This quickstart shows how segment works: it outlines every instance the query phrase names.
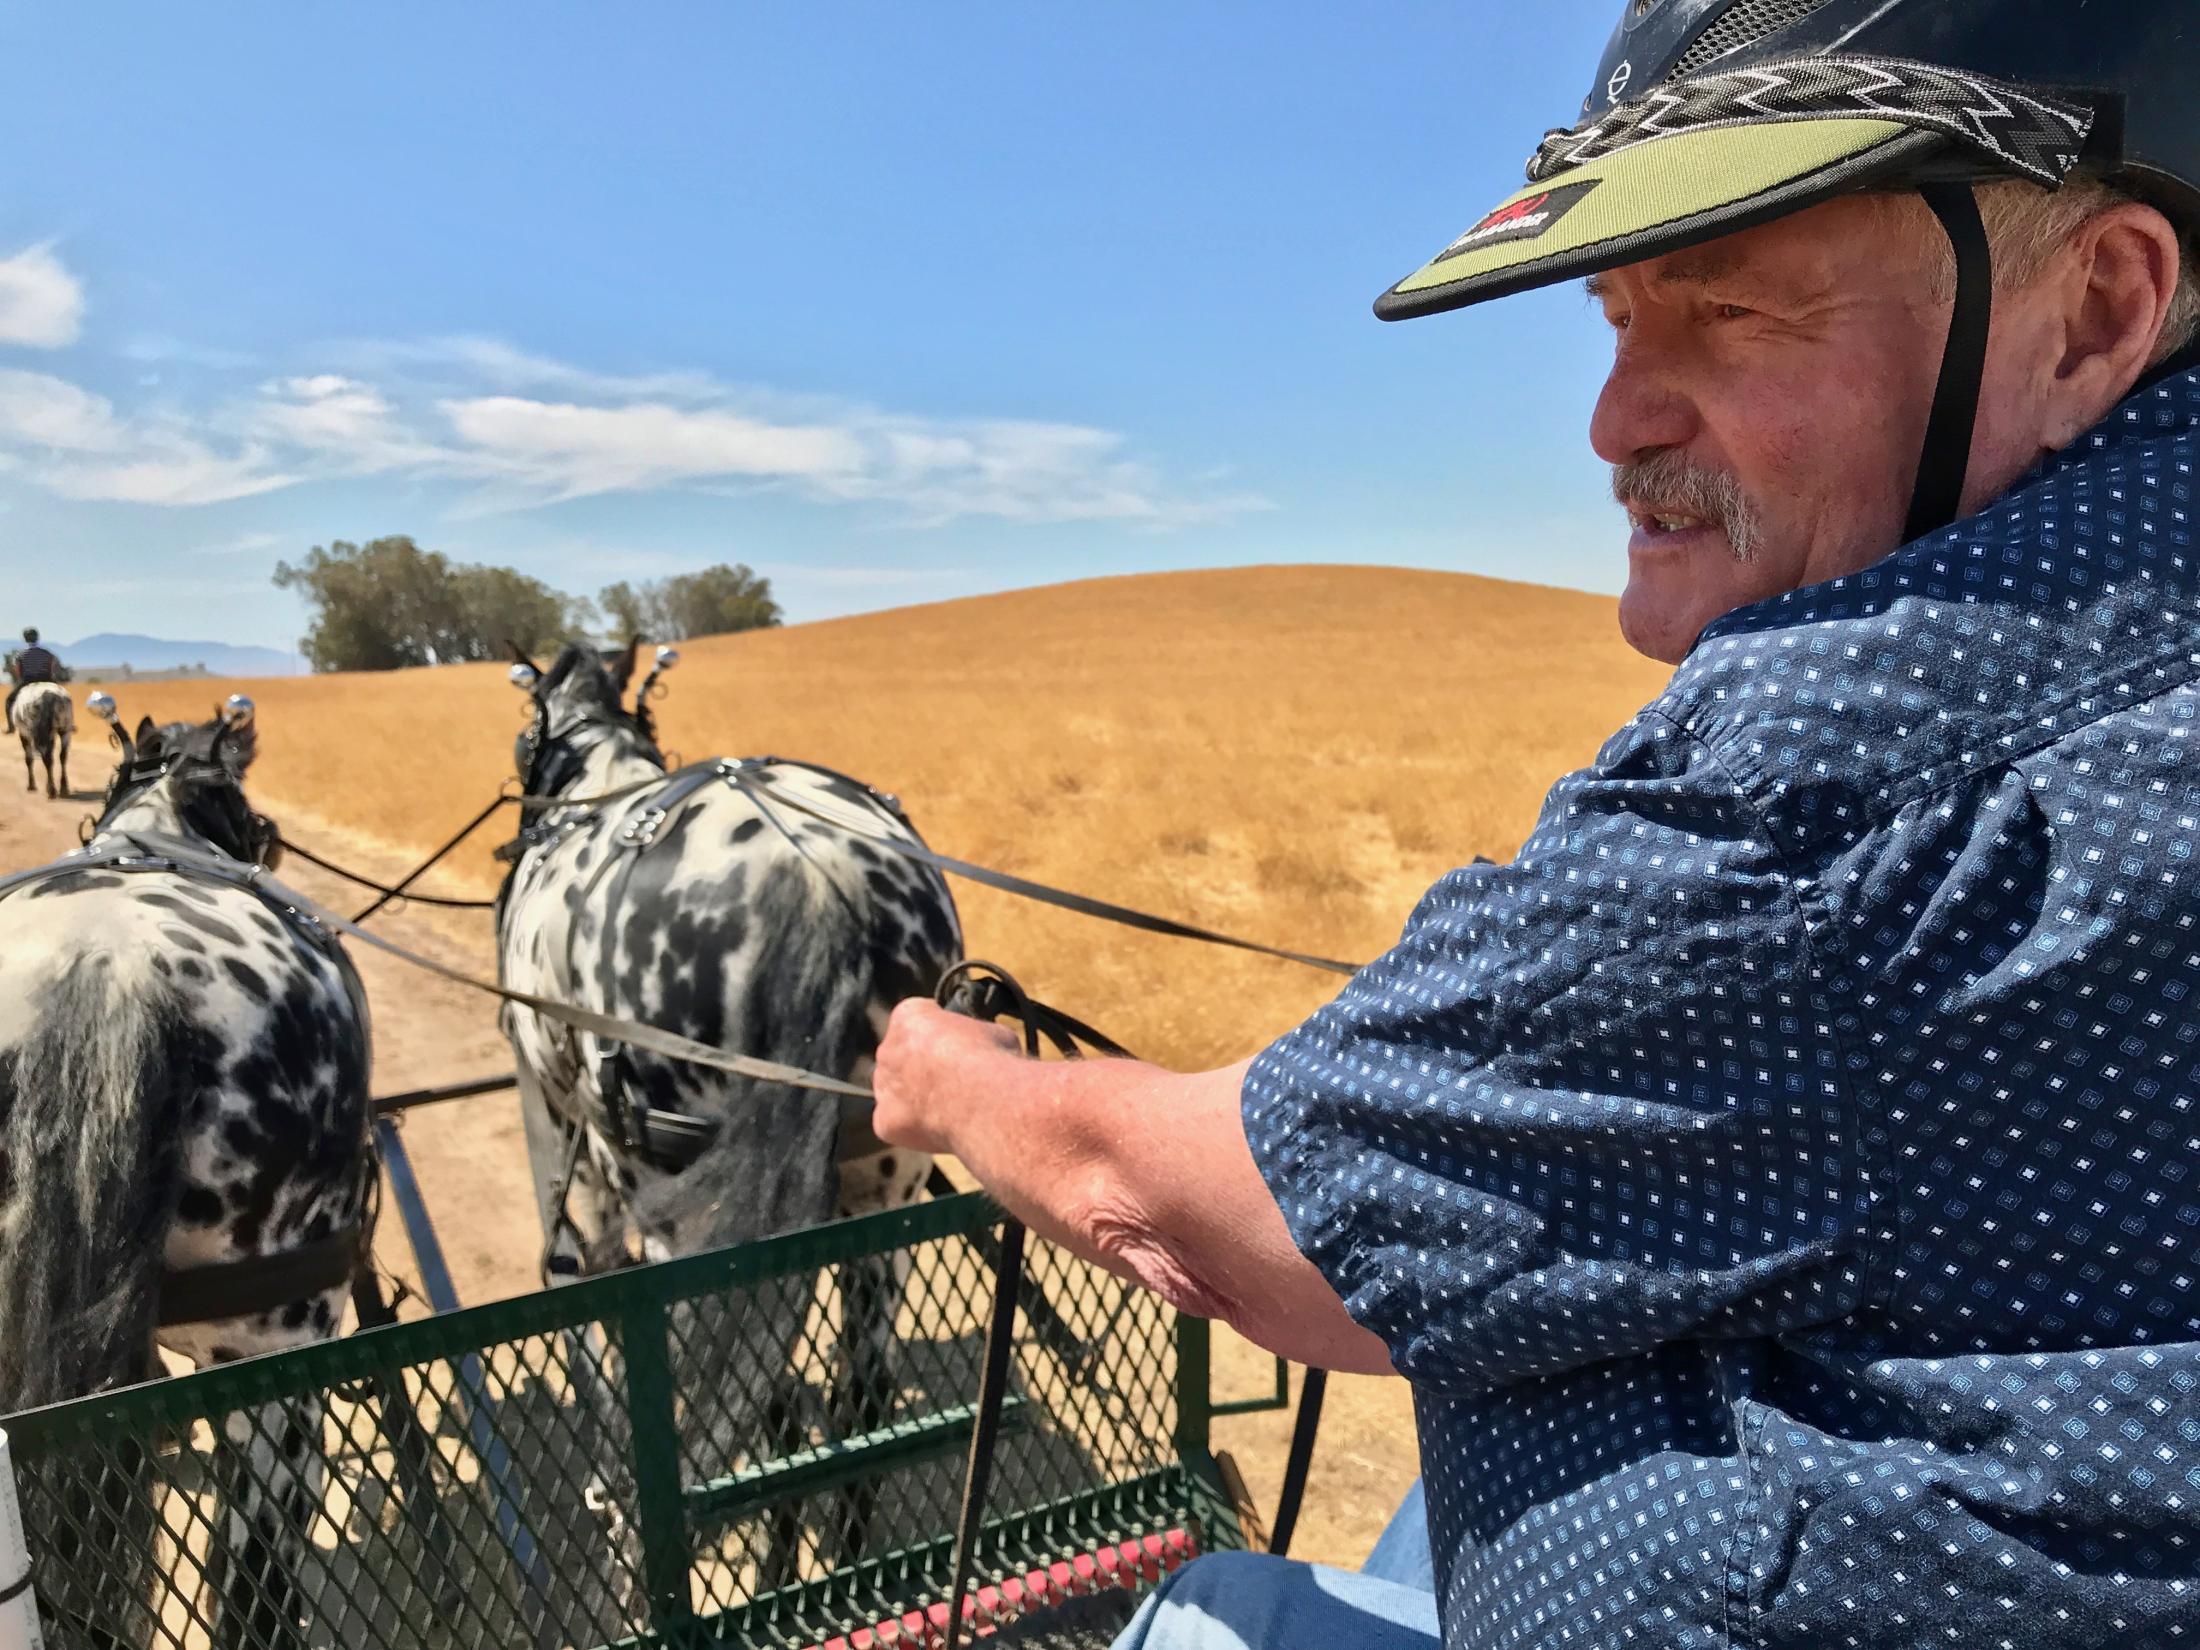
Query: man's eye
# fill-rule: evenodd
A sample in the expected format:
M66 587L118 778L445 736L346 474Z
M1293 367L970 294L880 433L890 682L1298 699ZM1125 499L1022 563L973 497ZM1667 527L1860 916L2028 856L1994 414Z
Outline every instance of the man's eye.
M1750 317L1754 312L1744 306L1729 303L1716 306L1715 313L1721 320L1738 320Z

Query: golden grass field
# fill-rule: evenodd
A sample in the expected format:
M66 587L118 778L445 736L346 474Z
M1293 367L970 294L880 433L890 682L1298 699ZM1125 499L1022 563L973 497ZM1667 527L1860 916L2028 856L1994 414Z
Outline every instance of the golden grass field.
M1624 650L1610 599L1465 576L1364 568L1292 567L1135 577L1071 584L686 644L658 714L666 746L685 756L775 754L825 762L899 795L932 844L946 852L1114 900L1314 954L1363 959L1381 952L1432 880L1478 854L1508 857L1529 831L1544 792L1661 687L1664 672ZM248 790L294 840L391 877L449 835L507 780L525 703L498 665L368 675L116 686L126 719L200 717L236 685L259 702L261 751ZM1256 1050L1334 993L1335 977L1279 962L1126 931L958 884L969 947L1145 1056L1183 1069L1230 1062ZM534 1219L514 1108L507 1097L433 1109L409 1119L413 1154L467 1302L533 1287ZM1410 1399L1400 1381L1333 1380L1296 1555L1351 1566L1360 1561L1417 1468ZM379 1090L471 1075L503 1061L488 1007L362 952L375 1009ZM1289 1417L1262 1414L1217 1423L1263 1508L1274 1505ZM393 922L401 936L482 972L494 967L487 919L411 908ZM1269 1377L1263 1356L1226 1333L1216 1343L1217 1396L1253 1396ZM493 830L423 886L445 892L491 892ZM80 734L80 785L104 778L94 739Z
M1363 960L1387 946L1425 886L1473 855L1509 856L1530 828L1543 792L1660 688L1664 673L1622 647L1610 599L1459 575L1362 568L1288 567L1134 577L1078 583L688 643L658 712L665 745L686 757L769 753L826 762L896 794L942 851L1118 901L1317 954ZM251 794L302 842L359 837L415 857L452 832L508 778L523 705L500 665L251 682L262 725ZM970 948L1148 1057L1184 1067L1227 1062L1254 1050L1325 1000L1335 982L1311 970L1111 928L959 884ZM202 717L231 684L201 681L118 687L125 717ZM488 891L496 881L485 833L434 887Z

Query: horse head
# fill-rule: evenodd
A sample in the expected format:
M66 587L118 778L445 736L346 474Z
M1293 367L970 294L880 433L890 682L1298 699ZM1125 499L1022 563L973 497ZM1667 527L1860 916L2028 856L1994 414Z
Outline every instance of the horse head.
M109 716L122 757L106 788L94 833L131 827L166 829L202 839L223 855L275 869L281 858L280 833L272 820L250 808L243 791L244 776L257 755L256 712L250 700L234 694L205 724L177 721L163 725L143 716L134 733L125 732L119 715Z
M591 766L591 756L625 766L641 763L661 771L665 766L648 703L658 673L676 657L669 648L658 649L658 662L629 706L626 701L643 642L637 635L622 649L601 650L582 640L568 641L546 672L515 645L510 680L530 695L531 716L515 745L515 764L525 796L553 796L567 793Z

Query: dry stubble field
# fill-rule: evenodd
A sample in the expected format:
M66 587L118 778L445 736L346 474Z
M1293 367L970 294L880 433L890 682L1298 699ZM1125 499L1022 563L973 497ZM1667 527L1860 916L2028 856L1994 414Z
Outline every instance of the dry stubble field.
M1099 580L686 644L658 716L665 745L684 756L774 754L828 763L895 793L942 851L1093 894L1317 954L1365 959L1386 946L1427 884L1461 861L1515 852L1546 789L1659 689L1663 673L1621 646L1610 599L1477 578L1385 569L1292 567ZM462 823L507 778L522 705L499 665L243 683L261 707L261 752L249 789L295 839L386 874L409 864ZM1005 963L1033 989L1153 1059L1186 1069L1241 1059L1326 1000L1335 980L1291 965L1105 927L966 885L957 887L971 951ZM515 1114L502 1098L416 1115L407 1129L468 1301L529 1287L535 1241ZM1399 1383L1351 1380L1334 1386L1298 1554L1356 1564L1414 1471L1410 1405ZM371 973L382 1089L489 1069L492 1018L380 967ZM200 716L235 684L199 682L115 685L127 718ZM1281 1469L1286 1424L1268 1416L1221 1424L1264 1504ZM486 918L408 915L408 938L487 968L491 957ZM497 880L486 834L432 888L486 894ZM105 767L95 725L80 743L79 786L95 783ZM1257 1388L1260 1362L1241 1348L1217 1378Z

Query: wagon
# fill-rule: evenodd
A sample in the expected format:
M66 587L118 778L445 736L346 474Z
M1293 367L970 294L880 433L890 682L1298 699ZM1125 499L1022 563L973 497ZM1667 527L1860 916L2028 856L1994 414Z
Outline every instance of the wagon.
M284 1628L263 1642L372 1647L759 1645L799 1650L936 1638L945 1622L958 1502L971 1433L1001 1210L979 1193L967 1194L666 1262L6 1418L33 1593L49 1645L144 1644L175 1649L212 1643L220 1500L283 1452L249 1447L283 1434L311 1440L289 1503L305 1533ZM1122 1600L1196 1552L1244 1544L1245 1529L1210 1445L1209 1327L1057 1248L1034 1245L966 1621L1007 1622L1088 1592ZM884 1424L860 1436L838 1435L825 1396L833 1367L837 1280L851 1264L881 1255L906 1270L894 1394ZM791 1313L804 1325L778 1386L793 1395L769 1440L730 1435L727 1417L757 1413L753 1385L775 1375L744 1354L744 1326Z

